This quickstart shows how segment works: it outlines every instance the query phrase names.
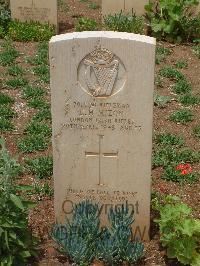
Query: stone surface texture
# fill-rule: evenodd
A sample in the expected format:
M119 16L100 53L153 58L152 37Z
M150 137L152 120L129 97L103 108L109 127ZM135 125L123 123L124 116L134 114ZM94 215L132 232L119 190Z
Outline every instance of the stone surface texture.
M119 13L121 10L127 12L132 12L132 10L138 15L143 15L145 12L144 6L149 3L149 0L102 0L102 13L103 17L107 15L112 14Z
M110 207L119 205L128 201L130 212L133 208L135 212L135 222L133 226L133 237L147 240L150 221L151 166L153 109L154 72L155 58L155 38L127 33L105 32L94 32L70 33L53 37L50 42L51 88L53 124L54 181L55 185L55 208L56 218L62 221L66 214L70 216L75 203L88 199L101 205L100 213L103 226L107 221L107 214Z
M22 21L28 21L32 20L34 21L38 21L41 23L49 23L54 25L57 27L58 22L57 13L57 0L10 0L10 4L11 12L12 19L16 19Z

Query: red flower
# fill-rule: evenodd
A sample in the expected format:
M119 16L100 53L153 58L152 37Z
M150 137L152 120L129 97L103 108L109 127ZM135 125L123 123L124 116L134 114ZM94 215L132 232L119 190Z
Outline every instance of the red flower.
M176 166L176 170L179 171L181 171L181 175L185 175L191 173L192 172L192 168L190 164L178 164L180 165Z
M185 165L183 164L179 164L176 168L176 170L184 170L185 169Z
M181 175L185 175L189 173L188 172L187 170L182 170L181 173Z

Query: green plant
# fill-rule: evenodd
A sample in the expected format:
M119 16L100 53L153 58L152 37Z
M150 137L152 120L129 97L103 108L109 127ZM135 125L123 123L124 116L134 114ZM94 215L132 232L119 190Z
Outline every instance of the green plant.
M133 217L133 213L129 213L128 205L126 203L117 209L111 208L109 214L110 228L100 229L100 222L99 213L100 207L96 203L95 205L88 201L84 201L74 206L73 216L71 221L67 220L65 225L56 224L53 229L52 235L53 239L57 242L62 252L66 253L70 259L79 265L89 265L95 258L98 259L103 260L110 265L116 265L125 263L132 263L140 259L143 253L143 245L138 242L135 243L130 241L131 233L131 225L134 221Z
M22 194L24 190L28 188L19 184L16 184L15 180L21 172L21 167L15 159L11 158L5 146L4 139L0 138L0 205L0 260L1 266L26 265L28 260L31 256L36 255L36 240L31 234L28 227L28 213L30 209L36 205L33 202L27 201Z
M54 192L53 193L53 189L49 186L50 185L46 183L42 185L38 183L35 183L34 186L34 195L37 195L39 198L40 201L43 197L52 197Z
M31 136L27 136L24 138L20 140L19 140L17 144L19 149L24 153L32 153L38 151L43 151L47 149L48 147L48 140L44 137L40 135L35 135Z
M31 85L27 85L27 86L23 88L22 93L22 97L26 99L32 99L39 98L45 94L45 93L44 89L40 87L36 87Z
M27 159L26 162L26 166L29 171L34 174L36 178L40 179L47 178L51 177L53 173L53 158L50 156L46 157L39 157L32 159Z
M200 20L198 16L194 17L192 13L190 12L190 8L198 4L199 0L167 0L169 1L163 0L159 0L153 1L151 0L149 4L145 6L147 13L147 17L149 24L151 30L154 36L161 39L166 39L168 40L182 42L180 41L191 40L199 36L200 32Z
M28 102L28 106L35 109L41 109L48 108L49 104L42 98L31 98L33 99L29 99Z
M98 213L98 204L93 204L88 201L84 201L76 205L75 206L71 222L67 221L65 225L56 224L53 229L52 234L53 239L59 246L61 251L68 255L70 259L79 265L89 265L94 259L96 254L97 242L101 233L100 228L100 221Z
M12 64L14 64L15 59L19 56L19 52L12 47L8 47L8 48L4 50L1 52L0 53L0 65L4 66L8 66Z
M183 124L187 124L188 122L193 121L193 115L191 111L192 110L185 109L182 109L178 110L172 113L169 117L169 118L171 121Z
M156 144L162 145L165 146L171 145L176 146L178 147L183 146L184 142L184 140L182 136L178 136L170 133L160 133L162 134L158 134L155 136L155 140Z
M47 24L44 24L44 25L37 22L32 22L34 21L29 22L11 21L8 25L8 35L12 40L17 41L21 41L25 42L32 41L47 41L55 34L55 30L54 27Z
M11 120L4 117L0 117L0 132L3 132L10 131L14 130L14 126L12 122L10 121Z
M186 60L182 59L178 60L175 64L176 67L181 69L189 67L188 66L188 64Z
M83 31L94 31L98 30L98 25L96 21L96 20L90 18L84 17L77 19L76 23L75 24L75 30L80 32Z
M200 103L200 97L198 96L193 95L189 93L188 94L182 95L178 98L180 99L178 99L181 104L185 106L196 105Z
M8 95L4 94L5 93L0 92L0 105L5 105L9 104L14 103L14 99Z
M10 106L6 105L0 105L0 117L9 118L13 118L17 116L16 112L13 110L12 110Z
M8 74L14 76L18 76L23 74L23 70L21 66L15 65L11 66L7 69Z
M12 110L11 105L12 104L14 103L14 99L7 95L0 92L0 132L12 131L14 128L14 126L11 119L15 117L16 117L16 112Z
M40 64L42 65L35 66L33 69L34 74L39 76L42 81L46 83L49 83L50 79L49 67L48 65L44 65Z
M41 135L45 137L50 137L51 135L51 131L52 131L50 127L46 124L40 122L32 121L30 122L29 122L25 129L25 133L27 133L29 135Z
M15 89L20 88L28 84L28 80L24 78L20 77L15 77L17 78L10 79L6 81L5 80L5 85L8 87Z
M153 166L156 167L163 166L174 165L180 163L192 163L199 162L200 158L200 153L189 149L185 149L177 150L173 147L167 146L157 149L153 154Z
M154 204L154 208L160 213L160 218L154 221L159 225L161 237L160 239L163 246L167 248L167 256L170 258L175 258L184 265L198 266L200 263L199 243L200 235L200 220L196 220L192 218L191 214L192 210L185 204L180 202L180 201L177 197L167 196L164 200L164 205L157 200Z
M49 72L49 67L50 66L46 65L40 64L42 65L39 65L33 68L33 71L35 75L44 76L42 75L47 75Z
M94 2L89 2L88 7L91 9L96 10L94 9L99 9L100 7L100 5Z
M160 148L155 151L154 150L153 157L153 166L156 167L162 166L166 166L172 162L174 162L175 161L177 157L177 153L175 149L170 147L163 147L165 148Z
M157 106L161 108L165 108L168 102L169 103L171 102L171 98L170 96L166 96L155 94L154 95L154 102L155 106Z
M118 208L111 208L109 212L108 217L111 227L110 229L106 228L101 237L101 241L98 242L98 257L109 265L123 265L126 261L126 263L131 264L135 263L142 257L143 253L144 246L139 242L130 242L132 228L131 227L134 221L133 214L134 212L130 213L127 203Z
M198 125L194 127L193 130L194 135L198 138L200 138L200 125Z
M188 80L182 79L184 80L180 80L173 85L172 87L172 91L177 94L183 94L191 92L192 88L190 84L186 81Z
M176 69L170 66L166 66L162 68L159 73L161 76L172 79L173 80L179 81L180 80L185 80L185 76L180 72Z
M61 11L65 12L66 14L69 10L69 7L67 3L63 0L58 0L58 5Z
M10 23L11 18L10 9L9 11L8 5L4 3L5 4L0 4L0 25L3 29L4 30L6 31L8 26L9 21Z
M155 85L157 85L157 87L161 87L162 89L163 85L163 79L160 75L156 75L155 80Z
M180 163L194 163L199 162L200 158L200 152L197 152L190 149L182 149L184 150L180 150L177 155L176 161Z
M185 34L185 40L190 41L195 41L200 35L200 13L198 13L195 17L194 14L190 17L191 16L186 16L182 18L181 22L183 30L183 31ZM196 1L199 2L199 0Z
M163 47L165 46L160 46L156 47L156 64L160 64L160 63L165 61L166 57L171 54L171 50L168 48Z
M167 165L169 166L164 167L164 173L162 177L164 179L168 181L179 182L185 182L183 181L189 182L193 182L197 180L197 176L196 174L191 172L184 174L183 174L173 166L171 165Z
M44 42L41 42L38 46L38 50L36 55L32 57L28 57L27 56L26 61L29 63L33 65L48 65L49 60L48 57L48 43Z
M138 16L137 16L133 13L129 14L125 14L122 12L119 13L114 15L109 15L104 18L104 23L107 30L117 31L122 32L127 32L141 34L144 32L144 20L142 17Z
M0 28L0 38L4 38L5 36L5 31L3 27L1 25Z
M32 120L34 121L43 122L41 121L46 121L50 120L51 122L51 113L50 108L45 108L40 110L33 116Z
M194 46L192 50L195 55L200 59L200 44L195 46Z

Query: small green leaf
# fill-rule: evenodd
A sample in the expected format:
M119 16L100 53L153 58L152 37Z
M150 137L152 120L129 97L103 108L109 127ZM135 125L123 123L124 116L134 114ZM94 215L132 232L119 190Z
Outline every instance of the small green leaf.
M15 206L22 210L24 210L24 207L20 198L17 196L13 194L10 195L10 199L14 204Z
M30 201L23 201L23 206L28 209L33 208L37 206L37 203Z
M20 252L20 254L23 258L27 258L31 257L31 253L28 251L24 251Z
M16 189L20 191L28 191L33 190L33 186L29 185L20 185L16 186Z
M10 237L14 239L18 238L17 237L16 233L11 231L10 230L9 235Z
M194 254L194 257L191 263L191 266L199 266L200 264L200 254L199 253L195 253L197 254Z

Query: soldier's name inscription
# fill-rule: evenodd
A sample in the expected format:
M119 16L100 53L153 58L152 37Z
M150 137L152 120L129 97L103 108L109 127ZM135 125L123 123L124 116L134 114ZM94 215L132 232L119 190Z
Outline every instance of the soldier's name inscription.
M68 129L74 129L83 130L87 129L92 130L106 130L104 129L113 130L126 131L141 130L141 124L129 115L133 112L131 112L130 105L125 103L125 104L113 102L100 102L96 101L88 102L72 101L74 102L67 102L65 109L65 117L66 121L63 126Z
M48 19L48 17L50 13L50 8L39 8L34 6L30 7L28 7L20 6L19 8L18 6L19 13L21 17L23 17L24 20L29 20L30 18L30 17L34 20L38 21Z

